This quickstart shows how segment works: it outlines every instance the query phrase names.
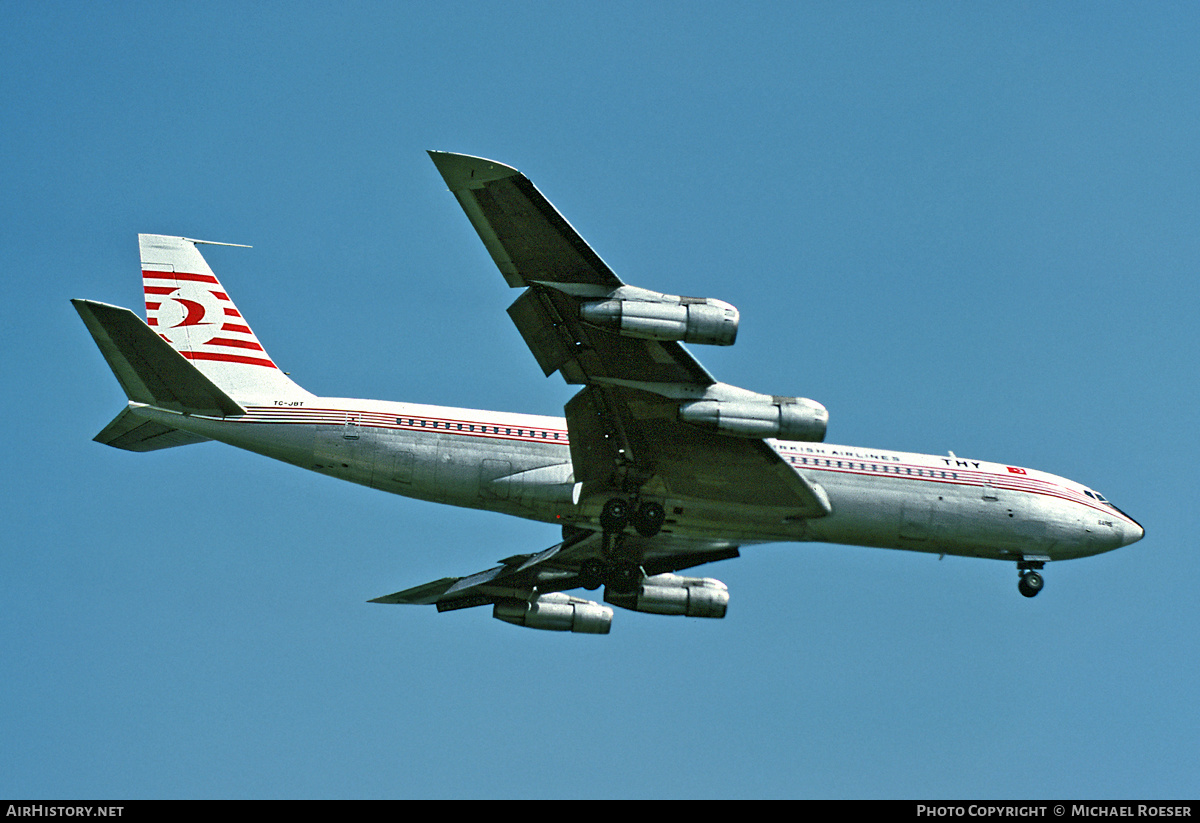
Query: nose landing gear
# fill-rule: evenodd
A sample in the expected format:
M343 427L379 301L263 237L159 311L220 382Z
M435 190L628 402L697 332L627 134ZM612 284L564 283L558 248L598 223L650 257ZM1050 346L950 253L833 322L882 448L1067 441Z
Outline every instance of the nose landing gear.
M1018 585L1018 588L1021 594L1026 597L1034 597L1040 592L1044 585L1043 577L1037 571L1030 571L1021 575Z
M1028 599L1037 595L1044 586L1044 579L1039 572L1044 566L1045 560L1021 559L1017 564L1020 577L1018 585L1019 592Z

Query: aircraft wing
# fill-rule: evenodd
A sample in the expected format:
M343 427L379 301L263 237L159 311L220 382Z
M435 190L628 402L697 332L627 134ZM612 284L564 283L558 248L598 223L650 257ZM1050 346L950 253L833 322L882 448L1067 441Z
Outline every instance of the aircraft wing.
M524 287L536 281L621 286L620 280L525 176L504 164L478 157L431 151L430 155L451 191L457 198L511 287Z
M822 517L831 511L826 493L797 473L760 437L734 437L680 420L681 403L737 401L754 394L716 381L678 341L630 335L583 319L584 307L624 298L655 301L650 308L665 306L661 299L673 300L685 310L720 302L669 296L625 285L530 181L517 170L491 160L437 151L429 154L510 286L526 289L507 311L547 377L557 370L568 383L585 386L565 407L576 480L600 494L632 485L665 496L718 501L723 504L778 507L781 517Z
M501 561L499 566L465 577L441 579L369 601L374 603L393 604L436 605L440 612L483 605L505 600L528 600L536 593L558 592L585 586L580 567L588 560L601 557L603 536L599 532L577 531L562 542L536 554L514 556ZM738 547L727 541L712 540L678 539L665 535L648 538L628 534L625 539L626 549L643 551L642 569L649 575L658 575L738 556Z

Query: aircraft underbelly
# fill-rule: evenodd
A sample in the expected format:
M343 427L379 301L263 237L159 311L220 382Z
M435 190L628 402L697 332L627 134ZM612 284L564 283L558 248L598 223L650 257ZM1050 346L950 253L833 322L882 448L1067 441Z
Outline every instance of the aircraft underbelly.
M542 520L552 520L570 509L572 478L569 452L566 445L498 441L442 434L421 434L361 425L356 414L334 424L285 424L244 422L178 414L148 407L134 410L136 415L317 472L400 495L463 507L487 509Z
M1059 506L1045 501L1038 495L1007 491L999 493L985 486L830 475L817 477L829 494L835 511L830 517L808 522L808 538L813 540L960 555L1001 558L1016 555L1049 555L1070 535L1071 527Z
M315 427L278 424L250 424L228 419L184 415L151 407L139 407L132 410L133 415L158 422L176 429L202 435L216 441L309 469L313 469L313 459Z
M499 441L445 434L429 435L365 428L352 443L337 439L336 432L317 432L316 456L336 452L349 457L329 472L394 494L458 506L484 509L547 520L554 519L563 505L570 506L571 474L569 454L565 446Z

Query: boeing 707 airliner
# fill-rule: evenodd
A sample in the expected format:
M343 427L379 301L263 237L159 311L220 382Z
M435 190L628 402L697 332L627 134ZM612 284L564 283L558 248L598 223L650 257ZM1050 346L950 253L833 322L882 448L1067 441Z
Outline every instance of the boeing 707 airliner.
M625 284L525 176L509 166L478 157L430 151L433 161L510 287L522 291L507 311L543 371L580 387L561 418L393 402L313 396L278 368L197 248L206 241L163 235L139 235L146 321L127 309L87 300L72 301L128 397L128 405L94 438L105 445L140 452L215 440L299 466L403 496L498 512L557 525L562 539L544 551L518 553L477 574L437 580L372 600L377 603L434 605L440 611L487 605L501 621L536 629L608 634L616 606L648 613L720 618L727 612L729 589L717 579L677 574L697 566L738 556L741 546L782 541L816 541L1006 560L1017 565L1020 594L1033 598L1042 588L1044 563L1104 553L1142 539L1143 528L1094 489L1036 469L977 460L825 444L828 411L814 400L763 394L717 381L681 344L733 345L738 331L739 311L721 300L665 294ZM567 593L602 588L604 604Z

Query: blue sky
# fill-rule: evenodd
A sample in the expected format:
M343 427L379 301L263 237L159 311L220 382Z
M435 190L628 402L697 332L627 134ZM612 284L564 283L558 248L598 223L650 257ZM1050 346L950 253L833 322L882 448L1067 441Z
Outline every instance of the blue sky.
M1200 267L1200 11L1191 3L511 3L7 3L0 8L0 257L7 291L0 404L7 430L0 552L0 797L1194 797L1200 783L1195 538L1186 535L1197 486L1197 271ZM565 636L504 626L482 609L450 613L366 604L367 599L556 542L544 525L387 496L214 444L133 455L90 442L125 400L68 301L79 296L141 309L136 233L176 234L255 246L205 253L277 362L315 393L558 415L571 390L542 375L503 311L513 298L424 152L432 148L489 156L525 171L627 283L732 301L743 315L736 347L692 350L718 378L759 392L814 397L830 409L829 442L964 456L1042 468L1098 488L1147 527L1139 545L1047 568L1045 593L1026 601L1010 564L827 545L769 545L704 570L731 586L729 617L709 622L619 612L609 637Z

